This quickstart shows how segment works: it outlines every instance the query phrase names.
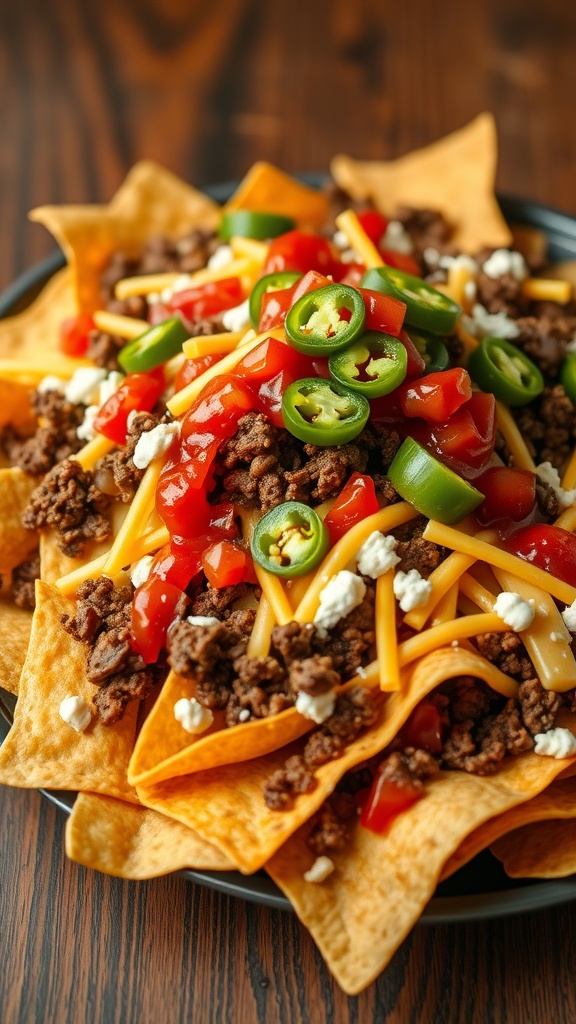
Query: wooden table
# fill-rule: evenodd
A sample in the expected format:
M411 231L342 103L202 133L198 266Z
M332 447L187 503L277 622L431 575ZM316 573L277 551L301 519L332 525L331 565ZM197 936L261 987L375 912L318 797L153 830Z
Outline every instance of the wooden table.
M574 119L576 7L567 0L493 0L434 4L420 0L391 6L374 0L282 4L281 0L216 0L212 5L192 0L23 0L0 7L0 211L1 217L0 282L3 286L53 247L40 228L26 224L26 210L42 202L107 201L134 159L151 156L198 184L240 176L257 156L291 170L322 169L336 150L370 158L395 156L461 125L485 108L496 113L501 143L498 187L576 212L576 136ZM576 918L570 906L492 923L416 928L379 981L358 998L346 999L331 980L309 937L293 916L217 895L175 876L137 885L99 876L64 860L62 815L35 792L0 790L0 1018L4 1024L38 1022L267 1022L525 1022L576 1020L573 950L576 940Z

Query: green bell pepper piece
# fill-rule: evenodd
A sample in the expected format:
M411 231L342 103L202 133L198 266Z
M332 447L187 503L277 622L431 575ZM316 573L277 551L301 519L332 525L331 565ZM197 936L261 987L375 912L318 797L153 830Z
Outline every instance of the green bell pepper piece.
M432 333L447 336L453 332L456 322L462 310L458 304L420 278L391 267L374 267L365 272L359 286L389 295L405 303L406 307L405 323Z
M282 397L282 413L286 429L302 441L325 446L332 446L347 443L360 433L368 420L370 409L369 403L365 397L336 382L320 378L303 378L288 386Z
M325 355L343 348L362 333L365 319L365 309L363 297L357 289L341 284L331 284L312 291L301 297L288 312L285 323L285 331L291 345L299 351L309 355ZM340 315L345 308L350 315L349 320Z
M218 230L219 237L225 242L236 236L262 240L274 238L291 230L296 226L293 218L279 214L246 210L224 211Z
M249 309L251 322L256 329L258 327L260 316L263 297L266 292L284 290L290 288L302 277L301 273L294 271L280 271L278 272L265 275L258 280L254 286L249 298Z
M423 515L445 524L455 524L474 510L484 499L484 495L469 483L443 464L411 437L407 437L398 450L388 470L388 477L398 493Z
M326 527L316 512L305 504L293 500L276 506L261 519L255 529L251 543L251 549L254 560L264 569L282 578L294 578L310 572L321 562L329 548L329 535Z
M404 381L407 370L407 349L396 337L380 332L370 331L365 333L345 349L330 355L328 363L330 373L336 381L369 398L379 397L390 393Z
M566 394L573 404L576 404L576 352L569 354L562 365L560 372L560 379Z
M172 317L151 328L131 341L121 349L117 357L120 365L125 372L129 373L149 371L162 364L176 355L181 351L183 343L190 337L190 332L179 317Z
M511 406L522 406L537 397L544 390L544 381L540 370L519 347L504 339L486 337L470 355L468 369L472 378L484 391L492 393L498 399Z

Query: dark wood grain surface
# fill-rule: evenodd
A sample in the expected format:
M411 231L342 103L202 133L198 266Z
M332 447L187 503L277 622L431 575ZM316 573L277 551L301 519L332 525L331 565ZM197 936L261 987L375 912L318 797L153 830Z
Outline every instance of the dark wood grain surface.
M42 229L26 224L27 209L42 202L107 201L134 160L151 156L198 184L240 176L255 158L266 158L294 171L323 169L336 150L371 158L396 156L462 125L484 108L495 112L500 134L499 188L576 212L576 6L567 0L408 1L395 5L378 0L295 0L289 5L278 0L0 0L0 286L53 248ZM416 928L377 983L358 998L346 998L331 980L310 938L293 916L217 895L175 876L139 885L99 876L64 860L62 815L35 792L0 790L0 1021L6 1024L37 1022L238 1022L242 1024L314 1022L560 1022L576 1020L573 950L576 943L576 916L571 906L490 923Z

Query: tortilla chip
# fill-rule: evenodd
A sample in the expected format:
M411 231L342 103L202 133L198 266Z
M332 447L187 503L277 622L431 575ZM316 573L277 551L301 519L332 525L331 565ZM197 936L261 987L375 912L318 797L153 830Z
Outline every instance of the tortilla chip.
M345 155L336 156L331 163L331 171L336 182L356 200L371 199L380 211L391 216L401 206L437 209L455 226L454 244L463 251L474 253L486 245L497 247L509 245L512 237L494 196L497 155L497 143L495 122L492 114L484 113L465 126L431 145L392 161L357 161Z
M40 352L44 355L59 352L59 328L62 321L76 313L77 308L71 273L67 267L56 273L48 282L37 298L22 312L0 321L0 357L34 361Z
M66 696L78 695L90 704L95 689L86 676L86 648L62 629L60 617L74 607L52 587L38 580L36 587L36 602L29 648L20 681L19 695L12 728L0 750L0 782L26 788L49 788L96 791L135 802L136 797L126 780L127 767L134 743L137 710L136 702L129 705L122 720L107 728L94 718L84 733L78 733L60 718L59 705Z
M269 163L257 162L251 168L225 207L227 211L240 209L272 212L294 218L298 226L304 228L320 228L327 220L330 212L328 199L325 194L302 183Z
M0 572L8 572L27 559L32 552L36 550L38 543L37 532L24 529L21 520L21 516L37 483L36 479L27 475L19 467L0 468Z
M480 656L459 648L439 649L424 658L403 675L403 689L389 695L375 724L347 748L341 757L318 768L315 775L317 783L314 791L297 796L291 809L280 812L269 809L264 803L262 787L274 771L282 767L288 757L301 752L304 744L302 740L257 760L245 762L240 770L234 763L148 787L138 787L137 792L142 803L179 820L222 849L243 872L250 873L261 867L296 830L315 813L346 771L383 750L391 742L414 707L426 694L446 680L464 674L482 677L487 663Z
M551 820L530 824L510 832L495 842L490 851L502 862L505 871L511 878L563 878L576 873L576 821L572 820Z
M377 835L358 825L346 850L331 855L336 870L322 883L305 882L303 875L316 859L306 845L307 827L300 829L274 857L266 867L275 882L289 898L300 919L309 930L329 968L347 994L357 994L377 977L416 922L434 892L444 863L469 832L491 817L529 799L545 788L568 762L543 758L531 753L508 760L495 776L483 777L457 772L442 772L427 784L425 797L396 818L385 835Z
M87 793L78 796L66 826L66 852L69 857L86 867L119 877L137 880L153 878L185 868L204 870L225 870L232 867L222 853L184 826L154 811L105 796Z
M120 251L135 256L150 237L159 234L179 238L196 228L214 228L219 218L219 207L210 199L152 161L142 161L134 166L109 204L99 205L43 206L31 212L31 219L45 225L62 247L72 271L77 304L81 310L92 311L101 304L100 274L112 253Z
M32 622L32 612L21 608L4 599L0 599L0 687L13 694L17 694L19 689L19 682L28 647Z
M271 752L295 740L311 729L314 724L291 709L274 716L226 728L223 713L217 713L209 730L196 737L187 734L174 715L174 705L179 698L196 696L195 682L171 672L163 687L153 710L145 722L138 738L128 771L128 778L131 784L148 786L173 778L223 765L251 760Z

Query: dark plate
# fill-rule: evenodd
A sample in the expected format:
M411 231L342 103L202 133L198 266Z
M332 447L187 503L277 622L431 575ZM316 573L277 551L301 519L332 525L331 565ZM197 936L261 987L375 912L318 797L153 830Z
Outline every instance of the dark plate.
M495 918L561 904L576 899L576 876L558 881L537 882L512 880L505 875L500 864L488 851L484 851L448 880L440 885L421 918L423 923L440 924ZM508 197L498 197L507 221L540 229L547 234L551 261L560 261L576 257L576 219L548 207L526 200ZM182 873L189 879L227 894L280 909L291 909L290 903L263 871L249 877L236 872L203 872L187 870ZM63 255L58 250L19 277L0 297L0 318L25 308L49 277L64 265ZM0 741L7 735L16 700L0 688ZM75 795L67 792L42 790L43 794L65 813L70 813ZM225 202L234 189L234 183L224 183L205 190L218 201ZM302 176L312 184L318 185L318 175Z

